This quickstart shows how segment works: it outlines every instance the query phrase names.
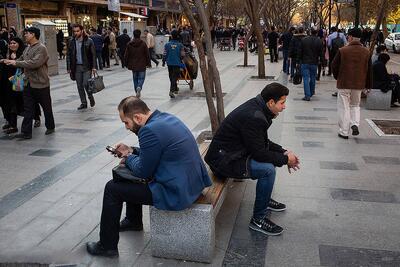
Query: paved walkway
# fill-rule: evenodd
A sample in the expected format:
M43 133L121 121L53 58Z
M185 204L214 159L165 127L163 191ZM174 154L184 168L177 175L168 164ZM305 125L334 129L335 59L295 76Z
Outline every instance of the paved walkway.
M122 233L119 245L120 256L117 260L92 257L85 252L84 242L97 240L103 187L110 178L110 169L118 163L105 150L105 146L121 141L134 145L137 141L136 137L125 130L118 117L116 106L123 97L132 94L131 73L114 66L110 71L102 71L107 88L96 96L96 107L82 112L76 111L79 101L76 88L62 68L61 74L52 78L52 93L57 130L53 136L44 136L44 127L35 129L32 140L20 142L0 136L0 262L31 262L75 264L81 266L358 266L400 266L400 229L398 225L400 217L400 168L399 137L378 137L364 118L400 118L400 110L382 111L368 111L362 108L361 136L344 141L336 136L336 99L331 96L336 84L331 78L324 78L318 84L317 93L311 102L302 102L302 86L287 85L291 89L285 113L277 118L271 132L273 140L298 153L301 160L301 170L290 176L284 168L279 169L273 198L288 204L287 212L272 215L272 220L286 228L282 236L269 238L249 231L247 227L251 214L255 191L255 182L250 180L232 185L216 221L216 253L212 264L193 263L152 257L149 248L150 231L148 209L144 209L144 231L140 233ZM195 135L210 127L204 98L195 93L202 91L201 78L196 79L194 92L189 91L188 86L180 84L181 92L177 99L169 100L167 70L159 67L148 71L142 98L152 107L175 114L185 122ZM256 74L256 68L236 68L242 61L241 54L235 51L225 52L216 52L225 98L226 113L261 91L267 82L247 79ZM267 60L267 75L276 76L285 85L288 78L280 74L281 64L271 64ZM251 63L256 64L257 57L250 56Z

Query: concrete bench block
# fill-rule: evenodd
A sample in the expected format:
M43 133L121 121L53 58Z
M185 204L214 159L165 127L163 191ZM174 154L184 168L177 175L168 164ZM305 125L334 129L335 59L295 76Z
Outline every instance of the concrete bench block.
M391 106L392 91L391 90L386 93L383 92L379 89L371 89L367 96L366 107L366 109L373 110L389 110Z
M215 223L213 206L208 204L194 204L191 208L181 211L165 211L150 207L151 248L153 256L167 258L179 259L193 261L211 263L214 254L215 238Z

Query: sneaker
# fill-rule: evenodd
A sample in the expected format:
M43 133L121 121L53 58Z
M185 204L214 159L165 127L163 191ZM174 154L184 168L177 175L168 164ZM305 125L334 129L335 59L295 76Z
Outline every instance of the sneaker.
M337 97L338 95L338 93L336 92L332 94L333 97Z
M354 125L352 126L351 127L352 131L352 135L354 136L359 135L359 131L358 126Z
M136 97L139 98L140 98L141 94L141 88L139 87L135 90L136 92Z
M302 100L305 101L310 101L310 98L308 97L303 97Z
M253 218L251 220L249 226L250 229L256 231L269 235L273 236L275 235L279 235L283 232L283 228L277 225L268 219L269 218L264 217L264 218L260 220Z
M169 93L170 98L175 98L175 96L173 92L171 90Z
M79 110L87 109L87 104L85 105L86 104L82 104L76 109Z
M143 224L140 224L136 225L132 223L131 222L126 216L120 223L120 227L119 230L120 232L127 231L142 231L143 229Z
M118 249L112 250L108 250L105 248L103 246L100 242L100 241L96 242L90 242L86 243L86 248L88 253L95 256L102 256L111 258L118 257L119 255Z
M343 139L347 139L350 137L343 135L342 135L339 133L338 132L338 137Z
M267 209L277 212L280 212L286 210L286 205L282 203L280 203L276 201L271 198L268 205Z
M36 128L40 127L41 123L41 121L39 120L35 120L34 123L34 128Z

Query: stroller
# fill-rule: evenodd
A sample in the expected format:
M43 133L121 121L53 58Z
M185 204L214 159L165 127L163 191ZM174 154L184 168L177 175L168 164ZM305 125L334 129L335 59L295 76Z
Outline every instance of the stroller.
M244 37L239 37L238 40L238 51L244 51L244 47L245 39Z

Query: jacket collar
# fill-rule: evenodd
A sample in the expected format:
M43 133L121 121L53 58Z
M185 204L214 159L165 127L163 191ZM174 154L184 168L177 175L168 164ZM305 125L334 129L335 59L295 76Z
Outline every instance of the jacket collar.
M349 46L357 45L362 46L361 42L357 40L354 40L348 43Z
M150 116L146 122L145 125L149 123L149 122L155 118L160 114L162 113L160 111L156 109L157 110L154 110L152 114Z
M267 106L265 101L262 97L260 93L259 95L257 95L255 99L256 99L257 104L261 107L264 114L268 120L273 120L271 119L275 118L275 114L273 114Z

